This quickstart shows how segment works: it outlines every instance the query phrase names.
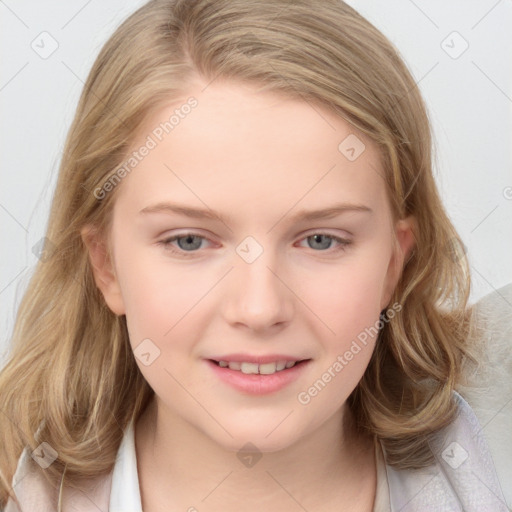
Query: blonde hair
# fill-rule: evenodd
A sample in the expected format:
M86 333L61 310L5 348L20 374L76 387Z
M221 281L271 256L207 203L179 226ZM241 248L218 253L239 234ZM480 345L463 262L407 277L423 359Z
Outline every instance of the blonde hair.
M468 266L462 244L441 203L432 174L430 126L426 108L413 78L391 42L352 8L339 0L304 1L270 0L151 0L124 21L103 47L87 78L65 146L46 236L53 246L48 260L38 264L18 311L8 362L0 373L0 431L2 451L0 458L0 506L6 503L17 460L26 445L33 451L43 439L58 451L58 457L43 475L56 487L66 475L67 485L79 487L79 479L110 473L127 424L137 419L154 394L137 367L128 338L125 318L110 311L96 286L80 231L86 225L95 225L100 233L107 233L118 187L99 201L93 191L108 180L125 159L136 134L151 112L184 93L197 76L208 82L218 78L261 85L261 91L275 91L328 108L370 137L381 148L384 178L395 219L414 215L416 247L406 264L391 302L402 305L401 312L383 326L368 369L348 400L361 430L372 434L384 444L387 463L398 468L425 466L430 460L424 437L452 421L456 409L451 395L465 359L472 356L467 347L470 325Z

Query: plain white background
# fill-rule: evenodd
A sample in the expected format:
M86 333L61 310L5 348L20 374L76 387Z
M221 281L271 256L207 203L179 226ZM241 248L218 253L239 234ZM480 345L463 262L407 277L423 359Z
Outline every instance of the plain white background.
M436 144L436 179L450 216L467 247L474 284L472 302L512 281L512 143L512 1L508 0L415 0L389 0L385 2L366 0L348 0L350 4L375 25L395 44L415 78L428 106ZM1 238L0 309L0 359L6 355L18 305L37 261L33 248L44 235L63 145L84 81L100 48L122 20L145 2L113 0L106 2L95 0L46 1L0 0L1 65L0 69L1 145L0 234Z

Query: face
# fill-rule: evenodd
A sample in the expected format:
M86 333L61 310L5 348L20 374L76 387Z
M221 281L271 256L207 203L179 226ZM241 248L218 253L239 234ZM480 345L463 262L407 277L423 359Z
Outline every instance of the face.
M117 186L110 240L112 266L102 266L98 254L91 250L96 280L111 310L126 317L130 339L138 366L156 395L159 413L198 430L223 447L236 450L250 441L263 452L285 448L343 414L345 401L363 375L374 348L374 327L388 304L412 239L408 218L394 223L383 183L379 152L372 142L331 111L235 83L213 83L203 90L204 84L191 89L189 95L158 110L142 129L134 149L151 146ZM243 364L243 371L272 372L272 361L304 361L289 369L258 375L223 367L211 361L258 362L264 366ZM182 113L171 131L160 133L176 108ZM179 110L190 95L197 99L195 107ZM197 210L188 216L184 208Z

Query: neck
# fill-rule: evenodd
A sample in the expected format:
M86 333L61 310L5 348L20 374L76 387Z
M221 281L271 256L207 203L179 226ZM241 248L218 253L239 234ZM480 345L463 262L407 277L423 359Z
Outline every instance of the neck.
M344 407L312 433L300 439L295 443L278 451L259 454L253 459L223 448L188 423L170 415L153 400L136 423L135 438L143 510L158 511L157 503L176 504L177 509L192 510L239 510L242 502L246 511L260 511L263 505L268 512L302 506L307 510L346 510L372 510L376 481L373 440L356 432L352 415L348 409Z

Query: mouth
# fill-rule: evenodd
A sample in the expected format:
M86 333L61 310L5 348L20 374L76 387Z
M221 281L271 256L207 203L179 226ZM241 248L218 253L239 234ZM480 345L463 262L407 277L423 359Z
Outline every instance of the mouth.
M267 361L263 363L244 361L231 361L211 359L205 359L205 361L212 370L214 375L227 385L236 390L247 395L267 395L275 393L287 387L302 376L313 359L286 360L282 359L275 361Z
M211 362L222 368L227 368L231 370L238 371L247 375L251 374L270 375L277 373L284 372L294 367L299 366L311 360L309 359L305 359L293 361L291 360L282 360L260 364L251 362L226 361L210 359Z

